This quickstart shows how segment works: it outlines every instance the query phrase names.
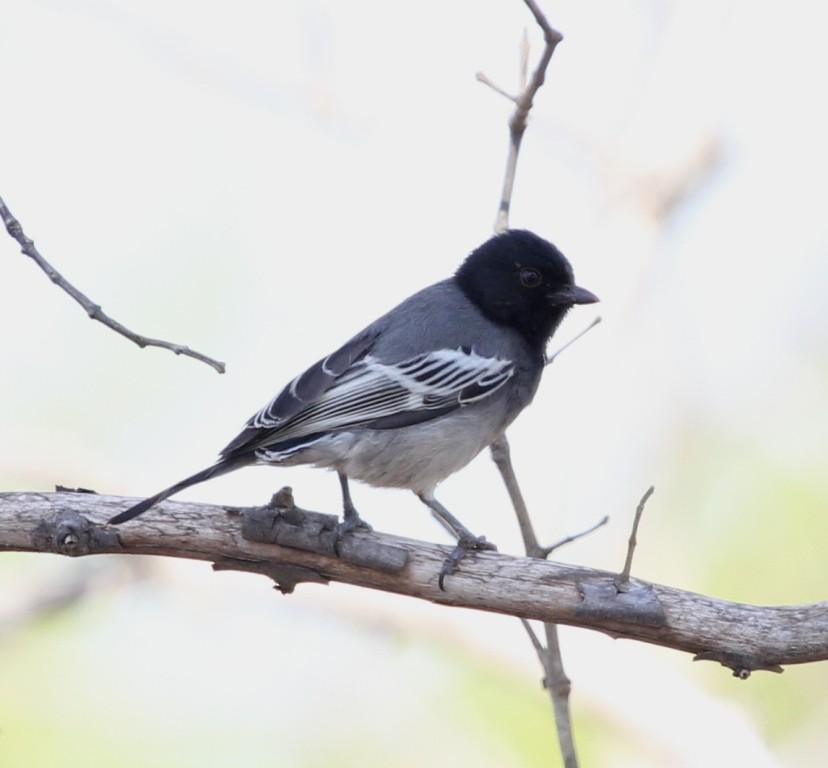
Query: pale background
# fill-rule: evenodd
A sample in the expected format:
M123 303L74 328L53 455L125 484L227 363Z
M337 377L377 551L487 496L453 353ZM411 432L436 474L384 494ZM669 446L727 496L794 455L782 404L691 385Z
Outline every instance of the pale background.
M183 343L229 363L226 375L163 350L140 349L89 319L1 234L0 239L0 489L50 489L56 483L142 497L208 464L247 418L292 376L415 289L444 277L492 231L505 155L508 102L473 79L479 69L509 91L515 86L521 30L541 49L530 16L519 1L438 3L89 0L3 0L0 30L0 193L47 258L115 318L138 332ZM542 539L548 542L612 515L609 526L559 555L581 565L619 569L634 505L649 483L658 487L643 522L635 575L673 586L755 604L809 602L826 598L828 369L825 291L828 259L824 12L810 2L544 2L543 6L563 36L532 117L518 173L511 223L553 239L574 264L578 282L602 296L601 306L575 309L556 339L563 342L600 312L605 321L550 368L534 404L509 431L515 463ZM550 709L533 652L516 620L448 609L338 586L305 586L283 599L260 577L212 573L206 564L108 559L82 561L6 554L0 562L0 766L21 766L541 766L557 760ZM678 653L564 628L562 637L580 753L586 766L816 766L828 748L828 664L740 681ZM438 496L461 520L511 553L520 553L519 536L497 473L485 455L442 487ZM337 478L319 471L252 469L191 489L182 499L257 504L288 483L304 507L339 510ZM358 509L378 530L441 541L447 538L413 495L354 486ZM84 599L57 615L33 616L26 601L78 581L87 589Z

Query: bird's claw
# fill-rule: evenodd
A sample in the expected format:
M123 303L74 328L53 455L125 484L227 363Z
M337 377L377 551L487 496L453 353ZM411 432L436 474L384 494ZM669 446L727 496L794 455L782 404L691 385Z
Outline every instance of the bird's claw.
M371 526L367 523L354 510L351 512L346 512L342 521L335 526L333 534L333 547L336 555L340 557L340 545L344 537L356 530L360 530L368 532L373 530Z
M444 562L439 575L438 584L441 591L445 591L444 583L445 577L454 573L459 562L472 552L483 551L497 551L497 547L483 536L477 537L472 536L467 538L460 538L455 548L449 555Z

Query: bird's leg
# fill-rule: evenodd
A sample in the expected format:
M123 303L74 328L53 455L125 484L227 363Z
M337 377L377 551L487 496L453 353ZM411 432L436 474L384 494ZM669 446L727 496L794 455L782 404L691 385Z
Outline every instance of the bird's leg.
M360 529L370 531L372 530L371 526L361 519L352 501L349 488L348 478L343 472L338 472L341 488L343 500L343 521L337 525L334 531L334 549L337 555L339 555L339 545L342 537L354 530Z
M470 531L439 502L429 493L417 494L421 501L429 507L433 515L443 526L457 537L458 541L455 548L444 562L439 575L438 582L440 589L444 591L444 579L455 571L457 564L472 551L494 550L498 548L483 536L477 537Z

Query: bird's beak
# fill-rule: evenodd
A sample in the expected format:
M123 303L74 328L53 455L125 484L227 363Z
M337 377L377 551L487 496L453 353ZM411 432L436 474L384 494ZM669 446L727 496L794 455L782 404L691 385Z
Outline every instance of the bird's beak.
M587 304L595 303L600 301L598 297L588 290L575 285L559 288L547 297L552 305L564 305Z

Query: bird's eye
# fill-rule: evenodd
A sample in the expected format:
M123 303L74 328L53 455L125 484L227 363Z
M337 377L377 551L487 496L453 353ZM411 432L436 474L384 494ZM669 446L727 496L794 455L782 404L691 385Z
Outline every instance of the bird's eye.
M522 268L519 274L519 278L523 286L529 288L534 288L541 284L542 276L538 270L531 268Z

